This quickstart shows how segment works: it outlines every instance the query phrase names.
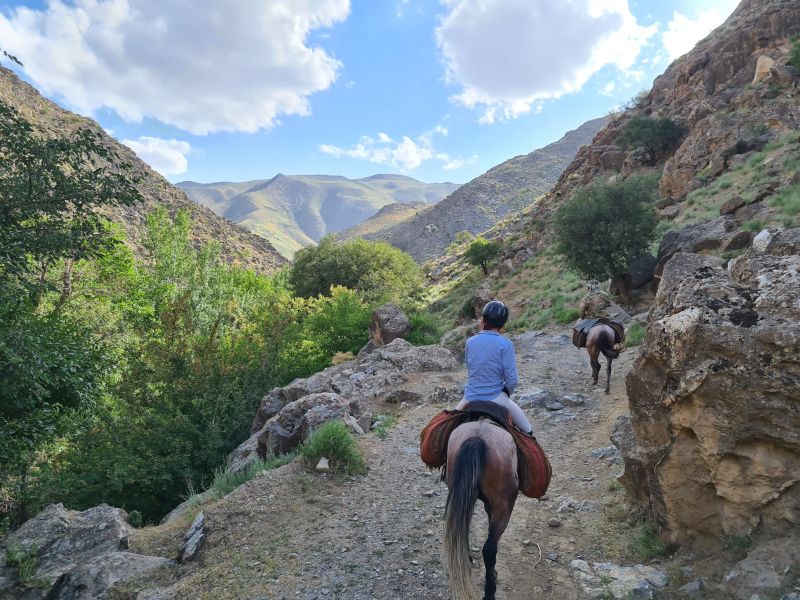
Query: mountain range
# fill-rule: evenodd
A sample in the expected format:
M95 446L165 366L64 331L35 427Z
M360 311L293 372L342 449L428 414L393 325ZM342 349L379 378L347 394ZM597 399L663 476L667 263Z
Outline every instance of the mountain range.
M337 233L357 225L376 214L384 207L395 204L434 204L458 188L456 183L438 183L428 184L403 175L379 174L360 179L328 175L304 175L290 176L279 174L273 178L243 182L219 182L206 184L187 181L176 184L194 201L211 209L216 213L267 239L286 257L291 257L298 249L318 241L326 234Z

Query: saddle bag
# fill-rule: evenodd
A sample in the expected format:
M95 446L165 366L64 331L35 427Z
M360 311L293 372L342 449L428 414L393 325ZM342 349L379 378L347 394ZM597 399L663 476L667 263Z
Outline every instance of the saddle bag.
M552 475L552 468L544 451L536 439L523 433L510 422L502 422L492 418L496 423L507 430L512 436L517 447L519 488L524 495L533 498L541 498L547 491ZM420 456L424 463L431 469L445 467L447 460L447 446L450 435L458 426L486 415L485 413L454 410L445 410L433 417L426 427L422 430L420 437Z

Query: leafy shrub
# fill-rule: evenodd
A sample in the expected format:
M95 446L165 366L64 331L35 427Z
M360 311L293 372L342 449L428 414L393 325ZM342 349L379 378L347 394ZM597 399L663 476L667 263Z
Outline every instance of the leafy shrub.
M657 179L652 176L632 176L625 180L613 183L602 182L580 189L556 211L553 223L557 243L556 251L565 257L567 265L587 279L604 280L610 278L621 280L634 260L646 252L655 235L657 220L653 204L657 194Z
M321 457L326 457L330 462L332 468L336 471L353 474L365 474L367 469L362 455L354 439L343 422L337 420L325 423L312 433L306 442L301 446L300 453L308 464L316 464Z
M469 245L464 253L464 257L467 262L474 266L480 266L485 276L488 274L488 267L492 260L499 256L502 250L500 243L494 240L488 240L481 236L477 236Z
M360 293L367 302L377 304L391 300L406 306L420 301L424 292L422 271L409 255L385 243L355 239L339 244L333 234L321 239L318 245L304 248L297 252L288 276L290 284L298 296L305 298L331 294L331 287L342 286Z
M213 490L216 496L223 497L241 485L251 480L262 471L274 469L287 464L296 457L296 453L289 453L273 457L269 457L266 459L257 459L249 464L244 468L234 473L227 472L224 467L218 467L215 471L213 481L209 489Z
M637 115L630 119L615 141L617 145L625 149L643 148L647 154L651 164L655 164L658 160L665 157L676 149L683 135L683 129L668 118L654 118Z
M441 338L442 332L439 326L437 319L428 313L420 312L414 312L409 317L411 330L407 338L409 342L415 345L428 345L437 344Z
M127 520L130 525L136 528L141 528L143 524L143 516L141 512L137 510L133 510L128 513L128 518Z
M646 328L641 322L635 322L629 326L626 332L626 336L625 345L631 347L637 346L641 344L646 334Z

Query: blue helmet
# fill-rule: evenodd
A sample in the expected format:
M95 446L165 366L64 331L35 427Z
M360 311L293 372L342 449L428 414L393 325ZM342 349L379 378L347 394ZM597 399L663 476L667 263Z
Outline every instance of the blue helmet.
M502 302L498 300L492 300L484 306L482 313L483 318L491 325L498 328L503 327L509 318L509 311L506 305Z

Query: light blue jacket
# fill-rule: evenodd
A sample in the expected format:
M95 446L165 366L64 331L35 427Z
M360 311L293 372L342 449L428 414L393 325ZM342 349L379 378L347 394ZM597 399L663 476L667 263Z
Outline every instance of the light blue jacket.
M515 359L515 352L512 342L495 331L482 331L466 341L465 358L468 370L468 379L464 394L464 398L469 401L477 400L486 401L493 400L506 388L509 394L513 394L518 382L518 377Z

